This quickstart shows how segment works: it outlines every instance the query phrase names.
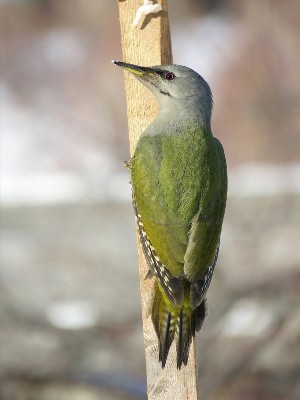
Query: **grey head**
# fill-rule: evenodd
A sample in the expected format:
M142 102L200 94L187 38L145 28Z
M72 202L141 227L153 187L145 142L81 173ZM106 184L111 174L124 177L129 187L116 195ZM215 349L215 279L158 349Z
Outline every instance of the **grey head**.
M187 67L179 65L161 65L149 67L144 67L117 61L112 61L117 65L134 74L134 76L153 92L160 104L161 111L166 112L170 111L174 114L182 111L186 113L194 114L201 118L203 122L210 124L213 103L211 90L207 82L195 71Z

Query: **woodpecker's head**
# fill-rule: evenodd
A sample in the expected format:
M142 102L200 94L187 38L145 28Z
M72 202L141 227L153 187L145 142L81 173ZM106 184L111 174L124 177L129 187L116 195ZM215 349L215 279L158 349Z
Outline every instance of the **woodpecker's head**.
M172 107L176 103L182 104L191 102L199 105L206 117L210 119L213 103L211 90L207 82L195 71L187 67L179 65L163 65L148 67L144 67L126 63L119 61L113 61L115 65L119 66L130 72L140 81L153 92L162 106Z

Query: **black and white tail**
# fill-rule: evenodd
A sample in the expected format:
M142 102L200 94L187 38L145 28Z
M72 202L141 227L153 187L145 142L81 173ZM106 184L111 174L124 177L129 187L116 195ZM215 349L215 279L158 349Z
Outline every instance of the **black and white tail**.
M182 364L186 365L188 361L190 345L195 334L195 332L200 330L203 324L206 314L206 299L203 300L200 305L193 310L189 307L184 306L178 307L173 307L169 309L164 299L158 286L157 285L152 312L152 319L159 342L159 360L162 364L163 369L165 367L169 351L174 338L176 342L177 360L177 368L180 369Z

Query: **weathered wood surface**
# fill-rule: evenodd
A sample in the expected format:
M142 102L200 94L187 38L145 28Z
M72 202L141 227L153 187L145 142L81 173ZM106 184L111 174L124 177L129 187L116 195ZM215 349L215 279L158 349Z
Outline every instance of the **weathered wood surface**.
M148 269L138 237L137 236L140 280L143 325L146 363L148 396L149 400L198 400L197 379L197 372L195 358L195 344L191 345L189 361L187 366L178 371L176 367L176 355L174 343L170 351L166 367L162 369L158 359L158 343L151 319L151 311L154 288L154 280L145 279ZM123 61L139 65L147 66L172 63L172 53L166 0L159 1L163 9L160 13L149 15L142 19L136 28L132 27L136 12L143 3L142 0L118 0L123 54ZM152 93L139 82L129 73L125 71L125 82L130 146L130 150L132 155L139 136L155 117L158 111L158 105Z

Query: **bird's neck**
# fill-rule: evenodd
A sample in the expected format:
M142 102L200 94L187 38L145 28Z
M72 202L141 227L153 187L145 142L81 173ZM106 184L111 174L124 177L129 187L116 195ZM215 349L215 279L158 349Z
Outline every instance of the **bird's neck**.
M157 132L157 127L162 127L166 128L166 134L173 134L175 130L179 133L190 130L199 129L204 132L211 132L210 125L210 113L201 107L201 102L194 98L188 98L183 100L179 100L167 99L163 102L160 102L160 110L159 114L155 120L151 125L153 132Z

